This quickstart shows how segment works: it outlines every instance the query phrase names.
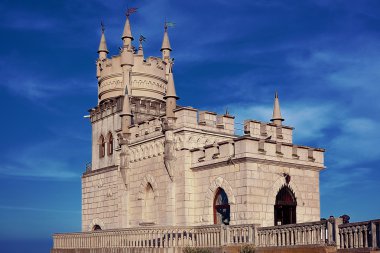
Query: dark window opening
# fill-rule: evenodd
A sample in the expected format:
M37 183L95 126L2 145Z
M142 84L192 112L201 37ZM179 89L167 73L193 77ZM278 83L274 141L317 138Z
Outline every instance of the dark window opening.
M229 225L230 219L230 206L228 200L227 194L225 192L222 188L218 188L214 199L214 205L213 203L214 209L214 224L222 224Z
M283 186L278 193L276 197L276 202L274 208L274 225L278 225L295 224L296 222L296 205L297 207L296 199L294 194L290 188L286 186Z
M98 225L94 225L92 230L95 231L97 231L102 230L100 226Z
M101 158L105 156L105 141L103 136L101 134L99 141L99 157Z
M112 155L113 153L113 137L111 133L109 133L108 136L108 155Z

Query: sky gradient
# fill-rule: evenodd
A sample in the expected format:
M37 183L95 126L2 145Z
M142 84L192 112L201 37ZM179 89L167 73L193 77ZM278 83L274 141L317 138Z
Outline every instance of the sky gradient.
M174 75L177 92L181 99L177 103L221 113L227 108L240 124L245 118L267 121L271 118L274 90L279 92L284 124L294 126L294 143L325 148L326 168L320 175L321 217L351 215L351 222L380 218L379 176L380 152L378 145L380 138L380 45L380 0L303 0L284 0L280 1L260 0L229 1L225 0L193 1L145 0L135 1L107 0L28 0L2 0L0 4L0 44L0 103L4 114L0 126L2 141L0 148L0 240L10 252L25 252L25 244L29 243L36 252L48 252L51 234L55 232L79 231L81 227L81 187L80 178L85 169L85 164L91 160L91 129L89 121L83 117L97 102L97 87L95 63L100 37L100 20L105 22L107 45L111 55L117 54L124 23L126 6L138 7L139 11L130 18L135 45L140 34L147 38L144 47L145 56L160 56L164 19L177 23L175 28L168 30L175 60Z

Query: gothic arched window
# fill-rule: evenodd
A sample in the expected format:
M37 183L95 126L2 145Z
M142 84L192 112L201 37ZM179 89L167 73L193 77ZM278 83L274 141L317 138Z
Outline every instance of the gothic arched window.
M101 158L105 156L105 141L103 135L101 135L99 139L99 157Z
M230 221L230 206L228 200L227 194L225 192L222 188L218 188L214 199L214 205L213 203L214 209L214 224L223 224L228 225Z
M295 196L293 192L289 187L284 185L279 191L276 197L276 202L274 208L274 225L278 225L295 224L296 222L296 208L297 204Z
M112 155L113 153L113 137L111 131L108 135L108 146L107 144L108 148L107 146L108 150L107 151L108 155Z

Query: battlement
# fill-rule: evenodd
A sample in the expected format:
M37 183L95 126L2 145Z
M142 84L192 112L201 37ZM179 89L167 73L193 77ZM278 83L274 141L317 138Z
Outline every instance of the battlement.
M107 100L94 108L93 108L89 110L91 123L93 123L104 118L114 114L122 111L123 99L122 95L111 99Z
M266 140L247 136L243 136L230 140L207 145L201 148L197 148L190 150L192 158L192 168L201 167L211 165L215 163L222 162L230 163L237 159L249 158L267 162L271 161L276 162L290 163L302 166L311 166L320 169L324 169L324 149L311 147L294 145L289 143L278 142L273 140Z
M191 107L182 107L175 110L174 111L176 119L176 123L177 127L187 127L204 131L226 134L230 135L234 135L235 128L234 127L234 116L228 115L218 115L213 112L203 111L199 111Z
M130 135L131 133L130 139L131 143L139 142L150 139L162 135L162 126L161 119L157 117L158 118L152 118L143 122L134 125L130 127Z
M281 126L276 125L272 123L262 122L254 120L245 120L244 123L244 134L249 135L249 136L261 139L267 139L285 143L292 143L292 133L294 128L293 127L285 126L281 125Z

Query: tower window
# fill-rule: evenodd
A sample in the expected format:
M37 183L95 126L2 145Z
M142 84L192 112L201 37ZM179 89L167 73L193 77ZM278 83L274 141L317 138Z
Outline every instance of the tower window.
M113 137L111 131L108 135L108 143L107 147L108 145L108 149L107 151L108 155L112 155L113 153Z
M230 221L230 207L227 195L224 190L225 189L219 188L218 187L214 200L214 224L223 224L228 225Z
M103 135L101 135L99 141L99 157L101 158L105 156L105 141Z

